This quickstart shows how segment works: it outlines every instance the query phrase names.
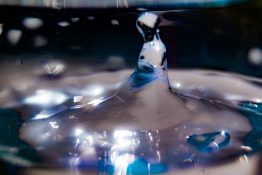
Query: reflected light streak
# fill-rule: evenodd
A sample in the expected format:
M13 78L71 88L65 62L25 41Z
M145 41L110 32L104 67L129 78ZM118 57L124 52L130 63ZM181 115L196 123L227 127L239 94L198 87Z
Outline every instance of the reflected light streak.
M242 149L248 152L250 152L254 150L249 146L241 146L241 150Z
M161 154L159 150L157 151L156 151L159 163L160 161L161 163Z
M130 131L126 130L116 130L113 135L113 136L116 140L117 138L132 137L133 135L134 134Z
M60 92L44 90L37 90L35 95L29 97L24 100L24 103L32 105L37 105L45 107L50 107L61 104L67 100L69 98L66 95Z
M137 146L136 138L133 137L136 135L136 134L128 130L117 130L113 133L114 143L111 148L110 154L110 158L115 167L115 170L114 175L122 175L127 174L127 169L129 165L135 161L135 155L132 153L134 153Z
M177 88L181 88L182 84L178 82L172 82L171 85L171 87L177 89Z
M89 105L96 106L105 101L103 98L101 98L93 100L88 103Z
M249 161L247 155L243 154L245 155L240 156L239 159L239 160L243 165L248 166L249 166Z
M127 173L127 169L130 164L134 162L135 158L136 157L132 154L131 154L128 153L124 154L120 156L119 156L115 159L114 159L113 163L115 166L115 170L114 175L126 175Z
M87 143L90 145L93 145L94 144L94 140L92 136L86 136Z
M113 149L121 150L124 149L130 149L131 147L132 151L136 145L135 144L135 139L133 137L134 134L130 131L126 130L116 130L113 135L114 139L115 139L115 143L112 148Z
M67 107L65 106L60 106L53 108L45 110L44 110L40 113L34 116L36 117L32 118L32 120L39 120L48 118L54 116L54 115L67 109Z
M43 114L37 114L33 119L33 120L37 120L49 118L50 116L51 115Z
M95 85L93 86L87 87L86 89L82 91L83 95L88 96L98 96L104 93L105 91L104 87L102 86Z
M76 137L81 136L84 132L82 129L78 128L76 128L74 132L74 134Z
M56 123L58 122L49 122L50 126L55 129L58 129L59 127L60 126Z
M74 96L73 101L75 103L81 102L84 98L83 96Z
M258 98L256 100L257 103L261 103L262 100Z

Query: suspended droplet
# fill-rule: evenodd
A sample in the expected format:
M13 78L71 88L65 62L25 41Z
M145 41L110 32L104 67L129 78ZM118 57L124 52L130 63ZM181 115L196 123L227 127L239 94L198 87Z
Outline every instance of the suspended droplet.
M58 22L58 25L62 27L66 27L70 25L70 23L66 21L60 21L62 22Z
M111 24L115 26L119 26L119 21L117 20L111 20Z
M253 48L249 50L248 55L248 61L252 64L258 66L262 64L262 50L259 48Z
M28 17L23 20L23 25L28 29L32 30L40 28L43 24L43 21L41 19L33 17Z
M40 36L36 36L34 39L34 46L37 47L41 47L45 46L48 42L46 38L43 36L39 35Z
M94 20L96 18L93 16L89 16L86 18L90 21Z
M16 45L20 40L22 36L22 31L20 30L14 29L10 29L7 33L7 38L9 42L13 45Z

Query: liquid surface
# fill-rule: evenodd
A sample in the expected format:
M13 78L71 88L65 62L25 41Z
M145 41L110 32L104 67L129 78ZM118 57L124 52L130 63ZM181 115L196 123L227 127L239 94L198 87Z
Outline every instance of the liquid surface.
M169 72L170 81L173 89L173 94L159 82L155 82L132 92L123 89L123 84L132 72L131 70L123 70L111 73L107 72L78 77L65 77L55 81L49 80L39 82L37 79L20 80L28 86L22 89L15 85L10 85L9 89L3 89L2 93L6 90L6 95L1 104L1 119L8 129L4 132L10 133L10 137L4 139L2 145L6 150L4 155L15 157L6 161L20 160L23 166L42 165L50 167L59 167L69 168L77 172L85 171L109 174L157 174L171 172L177 169L195 167L193 166L213 165L235 159L240 156L260 150L260 109L261 91L257 85L261 81L238 75L219 72L194 70L178 70ZM215 82L210 84L211 79ZM232 85L238 83L237 87ZM224 83L228 81L233 83Z

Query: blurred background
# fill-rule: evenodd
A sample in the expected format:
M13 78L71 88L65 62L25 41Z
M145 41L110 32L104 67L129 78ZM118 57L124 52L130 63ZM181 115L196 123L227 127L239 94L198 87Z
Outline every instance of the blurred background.
M53 57L65 59L82 60L115 60L123 63L127 66L133 66L139 53L143 42L136 29L135 22L138 15L143 11L147 9L156 11L162 16L161 31L161 36L168 49L169 67L198 68L225 70L238 72L250 75L258 76L262 75L261 69L262 63L261 37L260 32L262 27L261 14L262 3L259 1L199 1L134 1L82 1L66 0L62 1L58 0L48 1L9 1L1 1L0 14L0 60L11 59L35 59L36 56L44 59Z

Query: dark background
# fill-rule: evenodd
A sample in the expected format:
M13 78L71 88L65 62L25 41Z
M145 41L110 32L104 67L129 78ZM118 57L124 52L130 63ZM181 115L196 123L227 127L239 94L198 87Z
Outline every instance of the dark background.
M9 59L9 57L19 57L23 59L33 59L37 56L42 55L53 55L58 56L63 59L83 60L90 61L89 58L102 61L111 55L118 56L125 58L126 66L134 66L143 42L136 29L135 24L136 19L141 12L135 9L57 9L5 6L0 6L0 21L3 25L3 31L0 37L0 60ZM237 72L258 77L262 76L262 65L254 65L249 62L248 57L248 52L253 48L262 48L262 7L260 1L222 8L204 9L172 10L158 11L162 18L161 31L161 36L168 50L169 67L213 69ZM36 17L43 20L44 25L38 29L33 31L25 28L22 24L22 20L26 17ZM10 44L7 39L6 34L11 29L18 29L22 31L22 39L15 45ZM41 35L49 42L41 47L35 47L33 41L34 37ZM66 27L62 27L57 24L60 21L68 21L70 25ZM79 21L75 23L71 21L71 17L80 17ZM120 25L112 25L111 20L117 20ZM93 20L88 19L90 16L95 17Z

